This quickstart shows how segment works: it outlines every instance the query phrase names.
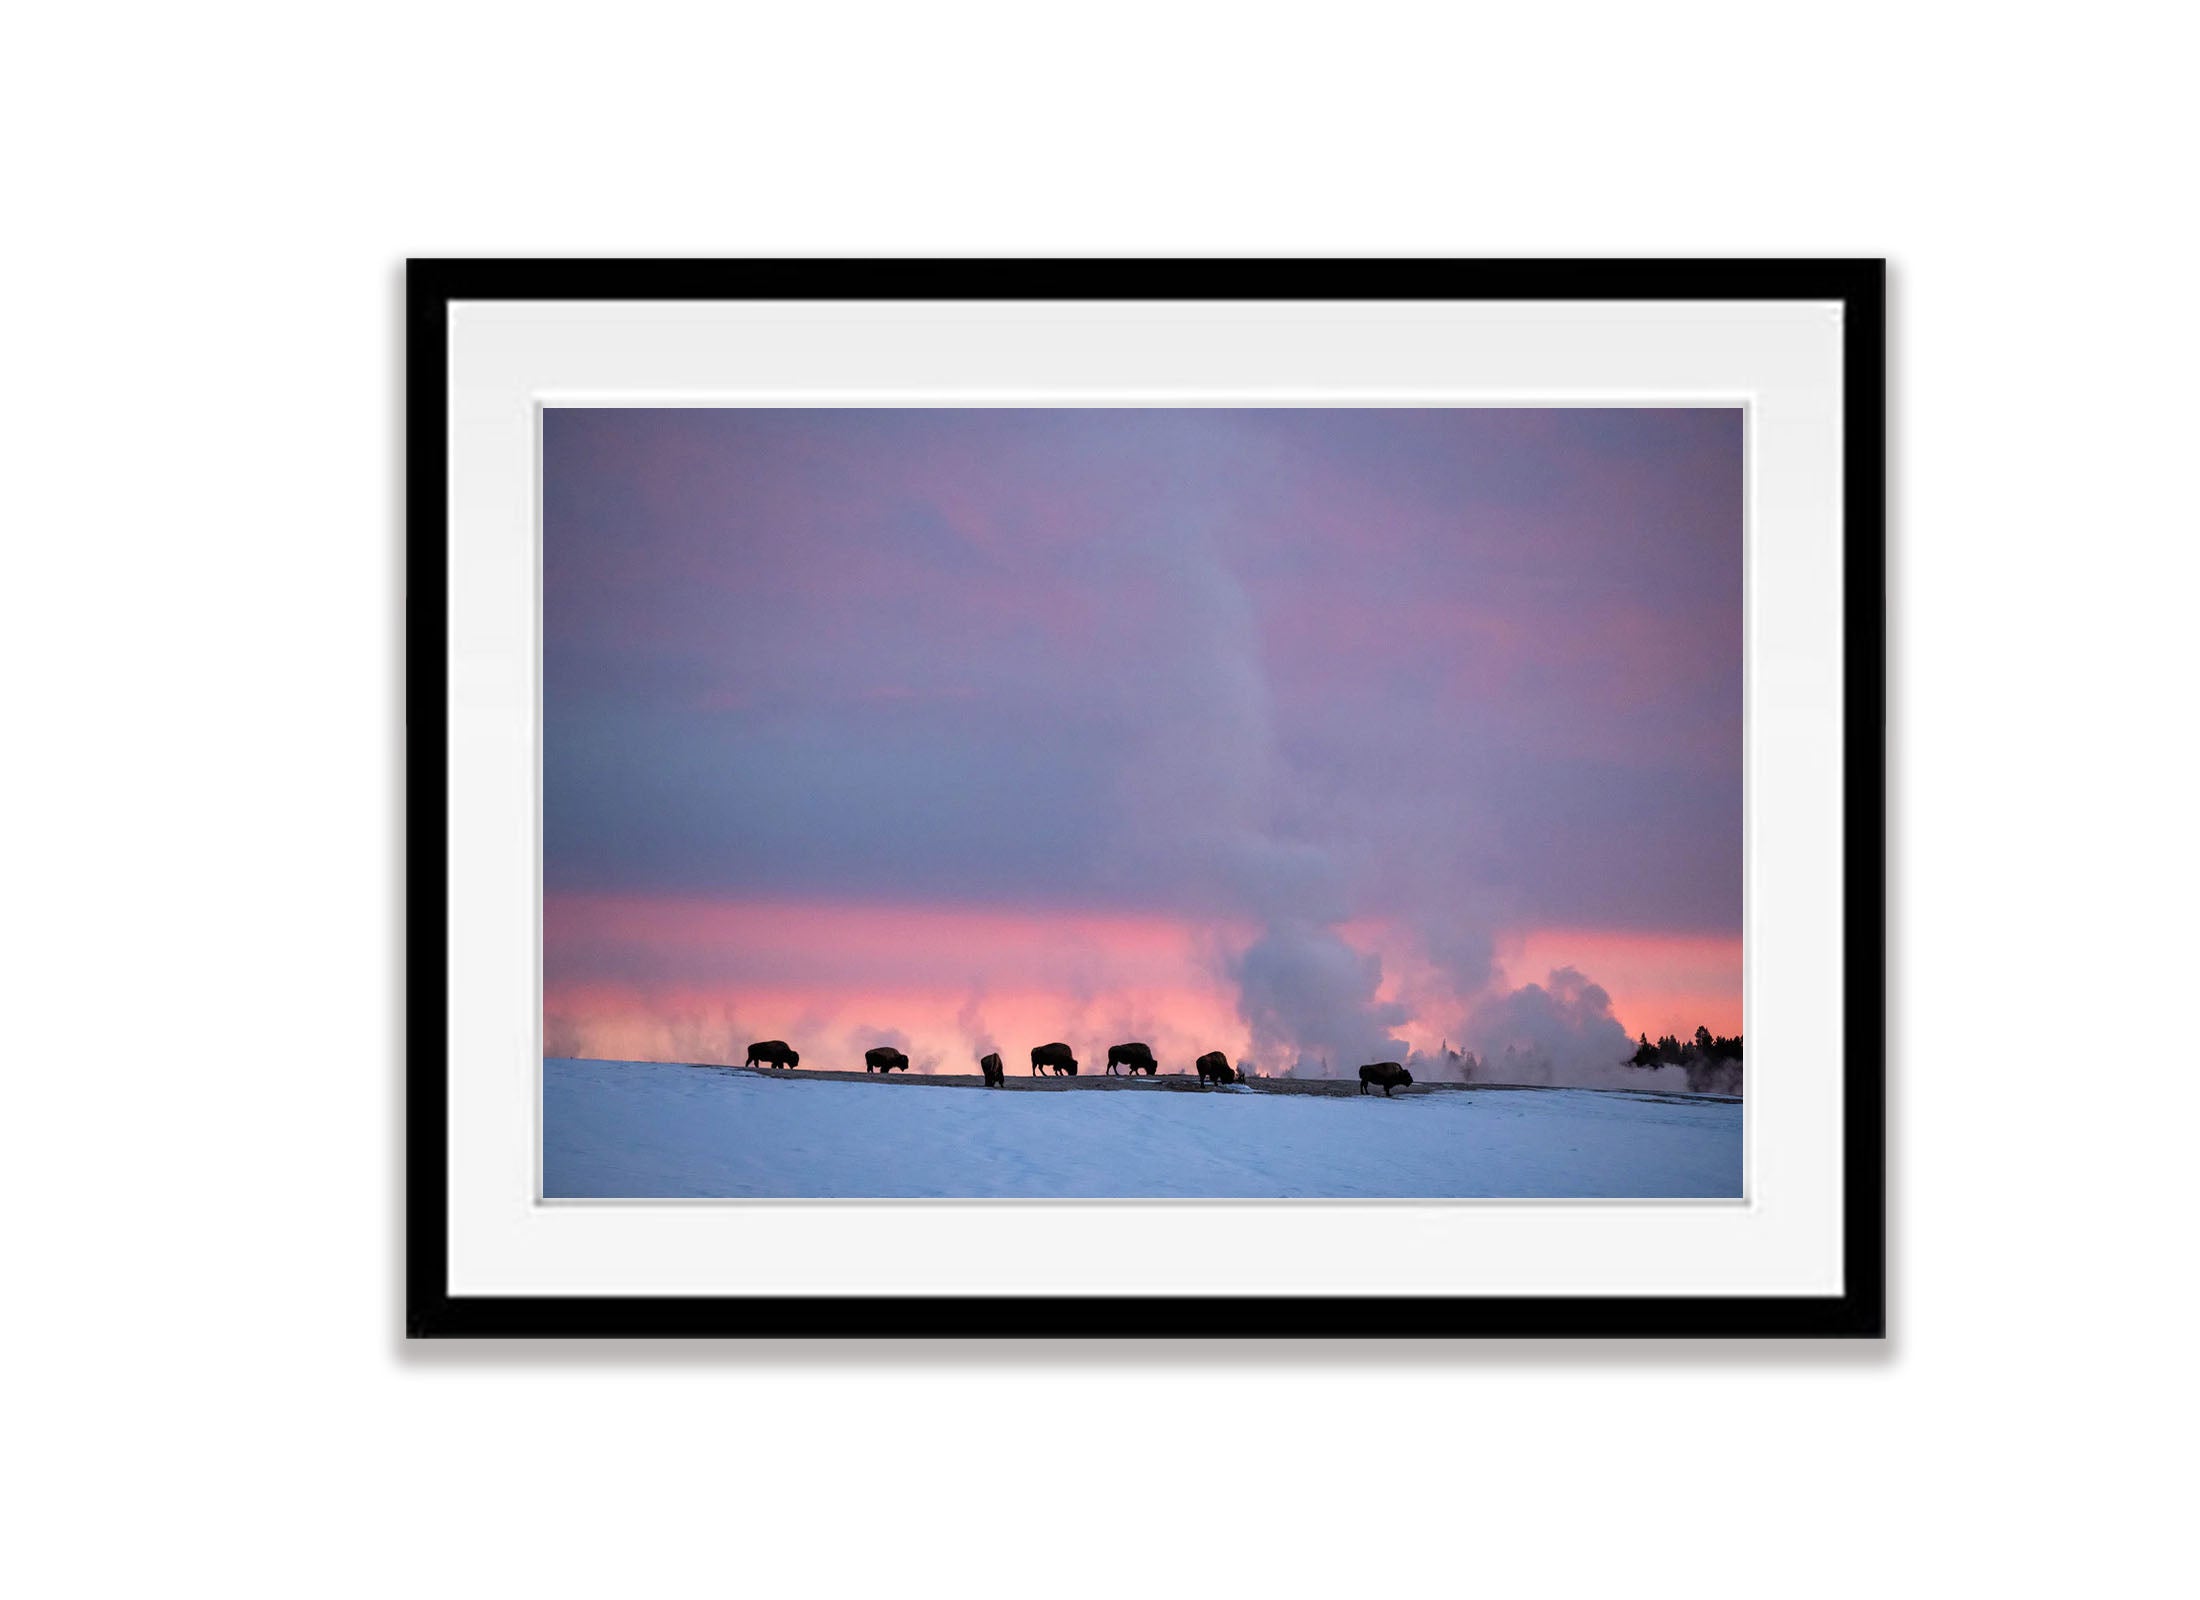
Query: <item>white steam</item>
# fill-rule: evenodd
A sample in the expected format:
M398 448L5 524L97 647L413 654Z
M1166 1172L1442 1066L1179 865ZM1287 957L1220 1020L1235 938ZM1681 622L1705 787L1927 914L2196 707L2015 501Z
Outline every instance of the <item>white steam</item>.
M1296 919L1272 920L1260 938L1229 966L1238 990L1238 1010L1253 1035L1250 1059L1277 1074L1348 1073L1366 1061L1402 1059L1408 1047L1391 1032L1410 1018L1404 1004L1375 998L1381 982L1381 960L1351 947L1332 929Z
M1689 1090L1687 1075L1680 1067L1635 1068L1626 1064L1635 1044L1612 1012L1608 993L1571 966L1552 971L1544 984L1531 983L1481 1001L1471 1015L1468 1040L1480 1060L1480 1081L1573 1087Z
M982 1010L982 990L974 988L957 1012L956 1023L966 1047L974 1060L989 1054L998 1053L1000 1048L995 1035L985 1021Z

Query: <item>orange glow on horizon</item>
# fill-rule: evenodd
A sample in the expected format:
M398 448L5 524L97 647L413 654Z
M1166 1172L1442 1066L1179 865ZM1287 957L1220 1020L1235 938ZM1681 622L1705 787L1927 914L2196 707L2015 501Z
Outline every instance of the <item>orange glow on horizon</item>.
M832 985L790 989L658 990L586 986L564 988L546 998L547 1027L574 1029L578 1053L616 1059L658 1059L739 1063L748 1041L785 1038L804 1054L803 1064L828 1070L861 1070L865 1048L893 1042L910 1054L913 1071L975 1072L981 1044L998 1049L1010 1070L1029 1071L1029 1050L1040 1043L1067 1041L1086 1072L1104 1071L1107 1045L1135 1038L1150 1042L1165 1071L1189 1071L1194 1056L1218 1047L1240 1060L1250 1044L1230 990L1212 981L1203 986L1115 991L1100 999L1064 991L1026 990L991 992L975 998L962 990L873 989L854 999ZM546 1037L547 1053L560 1054L555 1037Z
M1512 983L1541 982L1550 971L1570 965L1608 992L1614 1014L1631 1034L1689 1036L1700 1023L1720 1035L1740 1035L1744 1032L1742 940L1734 936L1667 934L1620 930L1545 928L1520 935L1517 953L1508 945L1502 965Z
M556 895L545 901L545 1047L548 1053L643 1059L738 1062L749 1040L784 1037L816 1065L860 1069L863 1048L891 1041L944 1072L973 1071L978 1043L994 1043L1013 1072L1034 1044L1063 1039L1096 1072L1111 1041L1145 1038L1168 1070L1185 1070L1196 1053L1221 1048L1237 1061L1252 1048L1226 964L1260 935L1255 923L1042 907L992 908ZM1601 929L1523 929L1498 941L1502 985L1544 982L1552 970L1570 965L1606 990L1627 1033L1687 1035L1700 1023L1723 1035L1742 1032L1742 952L1739 938ZM1403 1001L1413 1017L1398 1033L1419 1050L1468 1039L1473 1001L1427 961L1410 929L1364 919L1339 926L1340 937L1383 961L1382 998Z

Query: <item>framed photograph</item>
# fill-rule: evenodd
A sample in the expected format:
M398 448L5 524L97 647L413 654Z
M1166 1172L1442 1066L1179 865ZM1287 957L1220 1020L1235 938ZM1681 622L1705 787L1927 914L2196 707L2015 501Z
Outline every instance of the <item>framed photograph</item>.
M1884 1332L1884 264L1878 261L494 261L413 261L408 268L408 1331L413 1335L1258 1339L1282 1337L1879 1336Z

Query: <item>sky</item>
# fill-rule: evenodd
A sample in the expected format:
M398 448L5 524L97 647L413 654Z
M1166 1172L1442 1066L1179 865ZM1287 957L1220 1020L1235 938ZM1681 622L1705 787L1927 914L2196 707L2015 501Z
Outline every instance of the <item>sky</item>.
M870 1044L896 1044L923 1070L965 1072L989 1048L1023 1071L1032 1045L1063 1039L1097 1071L1111 1042L1145 1039L1169 1071L1214 1048L1265 1073L1338 1071L1389 1058L1444 1076L1444 1046L1586 1080L1642 1033L1742 1033L1742 434L1739 409L549 409L544 415L544 999L547 1054L739 1062L750 1039L787 1039L810 1066L858 1068Z

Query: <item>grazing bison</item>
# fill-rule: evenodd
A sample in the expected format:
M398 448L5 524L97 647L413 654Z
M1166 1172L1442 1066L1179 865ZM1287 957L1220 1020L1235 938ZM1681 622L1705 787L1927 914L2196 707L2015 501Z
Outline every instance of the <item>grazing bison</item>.
M1371 1085L1381 1086L1386 1097L1390 1097L1393 1088L1412 1085L1412 1075L1399 1062L1382 1062L1360 1066L1359 1072L1361 1087L1358 1093L1365 1094Z
M754 1066L760 1061L769 1066L793 1069L799 1064L800 1055L781 1040L769 1040L753 1043L749 1046L745 1065Z
M907 1056L898 1049L882 1046L867 1050L865 1054L866 1072L877 1071L883 1074L888 1074L897 1069L907 1071L909 1064Z
M979 1062L986 1087L1005 1087L1005 1070L1000 1056L997 1052L986 1054Z
M1056 1042L1037 1047L1031 1049L1032 1076L1041 1075L1042 1068L1050 1068L1055 1075L1076 1075L1078 1064L1066 1043Z
M1238 1075L1223 1052L1215 1051L1199 1056L1194 1066L1203 1087L1211 1080L1219 1086L1237 1081Z
M1120 1064L1132 1076L1142 1071L1149 1076L1155 1075L1157 1064L1149 1046L1140 1041L1111 1046L1108 1052L1106 1073L1113 1075Z

